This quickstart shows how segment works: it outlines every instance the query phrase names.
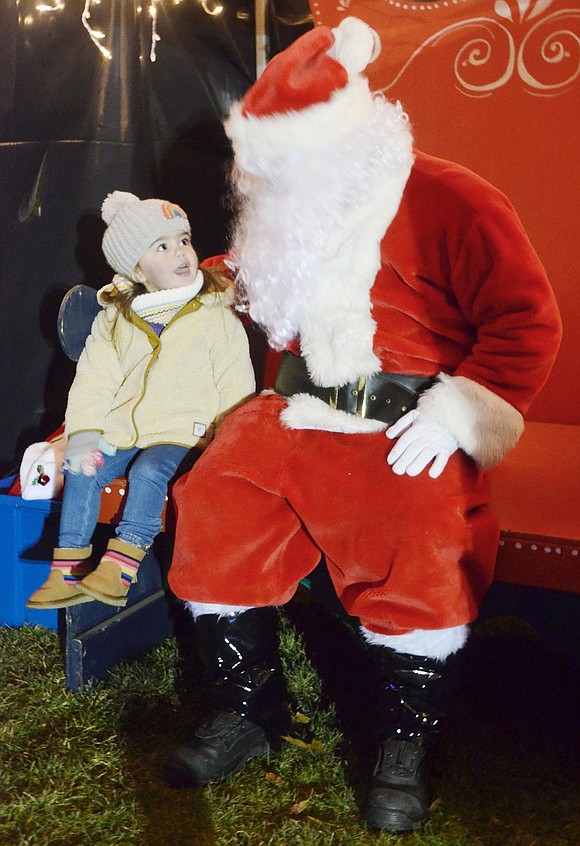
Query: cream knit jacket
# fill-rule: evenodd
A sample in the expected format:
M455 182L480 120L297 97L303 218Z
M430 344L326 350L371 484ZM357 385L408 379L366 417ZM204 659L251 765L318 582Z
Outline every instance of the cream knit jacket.
M99 430L112 445L122 449L165 443L194 446L210 425L219 423L225 415L255 392L255 381L244 327L231 308L231 293L205 293L189 301L173 317L158 337L150 326L133 312L129 322L114 305L107 306L97 315L77 366L76 375L70 390L65 418L66 436L85 430Z

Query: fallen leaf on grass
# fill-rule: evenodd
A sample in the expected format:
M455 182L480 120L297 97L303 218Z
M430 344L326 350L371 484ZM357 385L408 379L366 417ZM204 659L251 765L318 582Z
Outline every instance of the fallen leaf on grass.
M320 754L323 750L323 746L319 741L315 739L308 743L300 739L289 736L282 736L282 739L286 741L299 748L311 751L316 755Z
M303 800L296 803L289 808L289 813L293 815L297 815L303 812L307 807L309 803L309 800Z

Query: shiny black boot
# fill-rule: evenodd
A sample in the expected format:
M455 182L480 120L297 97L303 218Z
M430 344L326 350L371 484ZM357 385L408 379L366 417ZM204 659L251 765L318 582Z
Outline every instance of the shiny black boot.
M377 729L379 738L378 755L367 803L366 820L371 827L392 832L407 832L418 828L429 814L428 771L429 760L450 695L449 670L445 662L420 656L398 653L387 647L373 646L371 650L380 679L379 705L381 712L377 717Z
M200 616L195 621L196 641L205 676L205 700L209 709L208 716L189 742L175 749L165 761L164 772L166 782L175 787L199 786L226 778L240 769L251 759L266 754L280 743L280 734L286 730L287 717L286 692L278 657L277 612L274 607L251 609L240 614L221 617L211 614Z

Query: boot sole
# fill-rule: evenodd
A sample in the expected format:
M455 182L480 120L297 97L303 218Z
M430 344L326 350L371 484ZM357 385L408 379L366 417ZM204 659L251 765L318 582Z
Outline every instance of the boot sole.
M419 805L411 817L410 812L411 808L397 807L397 802L388 802L374 801L370 795L366 811L366 818L368 825L372 828L377 828L386 831L397 832L414 831L422 826L429 815L428 807ZM395 796L397 791L394 791Z
M423 818L417 821L412 820L404 813L386 810L382 808L375 807L367 810L366 817L367 824L372 828L387 831L393 833L402 833L416 830L420 828L427 819L427 815Z
M44 609L48 610L65 608L91 601L93 601L93 597L86 595L79 595L78 597L74 597L67 600L57 600L38 603L28 601L24 604L26 608L34 610L40 610Z
M96 600L108 605L118 607L123 607L127 604L128 598L127 596L121 597L117 597L109 596L98 591L79 585L77 588L80 592L86 596L85 601L91 600Z

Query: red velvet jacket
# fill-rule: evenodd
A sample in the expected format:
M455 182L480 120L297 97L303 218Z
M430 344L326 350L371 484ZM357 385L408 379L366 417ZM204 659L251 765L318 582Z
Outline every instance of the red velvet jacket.
M556 300L545 272L512 205L503 194L474 173L458 165L417 152L397 213L381 242L381 265L370 293L375 330L372 347L384 371L439 376L437 383L420 400L419 407L453 432L463 449L483 467L493 466L516 443L523 426L522 418L550 373L561 340L561 323ZM293 351L300 353L300 339L290 344Z
M555 298L543 267L531 245L514 210L507 198L477 175L454 164L418 152L396 216L381 245L382 266L372 290L373 315L377 323L374 351L380 356L384 370L433 375L440 371L468 378L491 390L524 414L550 373L560 343L561 325Z

